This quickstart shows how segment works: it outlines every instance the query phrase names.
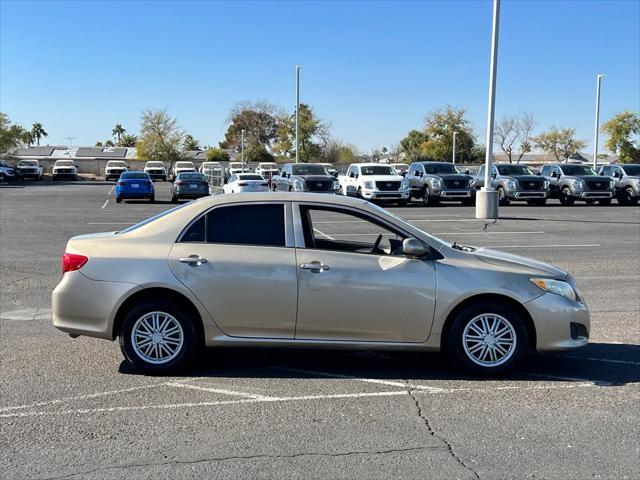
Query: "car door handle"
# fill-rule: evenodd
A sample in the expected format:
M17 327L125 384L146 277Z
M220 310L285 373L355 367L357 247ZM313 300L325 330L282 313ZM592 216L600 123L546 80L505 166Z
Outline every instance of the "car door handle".
M309 270L313 272L322 272L330 269L330 267L321 263L322 262L315 261L307 264L301 264L300 267L302 269Z
M191 255L193 256L186 257L182 257L178 259L179 262L188 264L191 266L200 266L200 265L208 263L208 259L201 257L197 255Z

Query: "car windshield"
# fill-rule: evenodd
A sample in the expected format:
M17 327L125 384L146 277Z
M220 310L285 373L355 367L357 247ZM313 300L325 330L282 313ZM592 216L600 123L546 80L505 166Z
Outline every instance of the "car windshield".
M184 204L180 205L173 208L160 213L147 219L140 222L115 233L119 234L124 234L135 230L139 228L165 216L189 205L188 202Z
M403 164L395 164L397 165L393 165L393 167L396 171L400 172L404 172L407 171L408 167L407 165Z
M182 180L205 180L205 178L203 174L194 172L190 172L188 173L182 173L178 175L178 178Z
M126 172L122 174L120 178L123 179L148 179L150 178L147 173L141 172Z
M162 162L158 161L157 161L146 162L145 166L150 167L164 167L164 165Z
M123 161L109 161L107 164L107 166L112 167L125 167L126 165L127 164Z
M35 161L34 161L23 160L18 163L19 166L25 166L32 167L37 166L37 162Z
M238 175L238 179L241 180L259 180L263 181L264 180L260 175L254 174L241 174L243 175Z
M189 162L177 162L176 165L176 167L181 168L194 168L194 167L193 163Z
M421 228L414 225L401 218L390 211L385 209L378 205L371 202L367 202L367 205L373 209L383 213L394 218L397 222L402 224L407 225L412 228L418 230L422 233L440 244L450 246L451 244L450 242L446 242L443 240L433 235L426 232Z
M55 164L55 166L74 166L74 162L70 160L63 160L61 161L57 161Z
M423 163L425 170L426 174L455 174L459 172L454 165L447 163Z
M526 166L522 165L498 165L497 168L500 175L533 175L532 171Z
M263 163L258 166L262 169L276 169L278 168L276 163Z
M371 175L396 175L396 171L390 166L378 165L373 166L362 166L361 171L362 175L366 176Z
M563 165L560 167L565 175L597 175L592 168L587 166L581 165Z
M243 166L244 165L240 162L230 162L229 164L229 168L242 168Z
M292 173L295 175L328 175L325 169L322 165L318 164L298 164L292 166Z
M626 175L635 176L640 176L640 165L624 165L626 166L622 167Z

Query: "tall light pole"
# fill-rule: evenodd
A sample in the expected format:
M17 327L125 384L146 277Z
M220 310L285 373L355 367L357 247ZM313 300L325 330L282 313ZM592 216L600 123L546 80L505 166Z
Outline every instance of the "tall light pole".
M295 152L295 162L298 163L299 161L299 121L300 99L300 70L303 66L296 65L296 104L295 133L295 143L296 147Z
M453 133L453 149L452 162L454 166L456 162L456 138L458 133L459 132L455 131Z
M599 119L601 82L601 79L606 75L602 74L597 74L596 91L596 104L595 117L594 140L593 167L595 171L597 168L598 141L599 137Z
M494 219L498 218L498 194L493 188L491 181L494 123L494 117L496 82L499 28L500 0L493 0L493 7L492 41L491 48L491 61L489 83L489 95L486 138L486 150L484 180L484 185L476 196L476 218L487 219Z
M243 165L242 169L244 172L244 166L245 168L244 161L244 139L245 129L242 129L241 132L241 161Z

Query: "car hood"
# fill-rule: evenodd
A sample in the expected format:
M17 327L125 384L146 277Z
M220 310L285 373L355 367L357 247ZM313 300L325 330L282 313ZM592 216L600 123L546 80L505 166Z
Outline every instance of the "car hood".
M606 181L611 180L607 177L605 177L598 175L565 175L564 179L565 178L572 178L584 180L595 181Z
M329 175L292 175L292 178L296 178L301 179L308 182L321 181L329 181L334 179L335 178Z
M477 258L486 263L502 267L520 270L529 272L534 275L541 275L565 279L568 275L568 273L558 268L543 262L529 258L511 254L495 250L483 248L479 248L473 253Z
M404 179L404 177L400 175L364 175L360 177L363 181L368 181L385 182L393 181L402 182Z
M543 181L546 179L545 178L535 175L501 175L500 178L507 179L513 179L521 182L534 181Z

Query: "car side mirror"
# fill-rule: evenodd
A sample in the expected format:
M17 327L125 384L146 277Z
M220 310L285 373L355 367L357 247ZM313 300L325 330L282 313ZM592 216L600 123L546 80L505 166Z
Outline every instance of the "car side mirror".
M354 176L356 179L360 176L359 175L358 173L355 173Z
M335 172L333 172L332 175L333 177L338 178L339 174L337 171Z
M618 178L622 178L622 176L620 172L617 171L613 173L613 177Z
M423 242L415 238L408 238L403 241L402 246L402 251L405 256L415 258L419 258L425 256L427 252L427 249Z
M464 171L465 174L468 175L470 174L470 172L469 168L466 168Z
M419 171L417 171L413 174L416 176L421 177L423 176L423 173Z
M492 173L491 176L492 179L496 179L497 175L496 173Z
M554 172L551 173L551 177L556 178L560 177L559 176L558 173L554 171Z

